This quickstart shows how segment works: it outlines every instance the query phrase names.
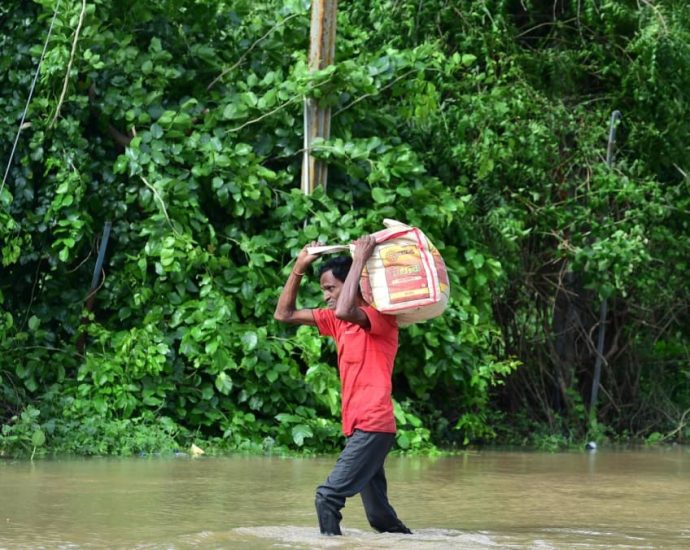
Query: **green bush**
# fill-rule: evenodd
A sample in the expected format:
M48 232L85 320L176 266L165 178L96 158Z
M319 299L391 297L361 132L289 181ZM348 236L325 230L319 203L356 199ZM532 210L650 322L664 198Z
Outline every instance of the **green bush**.
M575 439L586 435L599 303L606 298L609 309L600 421L617 433L645 434L675 430L690 397L681 369L687 340L688 168L688 7L678 0L644 4L592 1L551 3L486 0L463 3L378 0L339 6L335 66L311 74L307 67L309 12L306 2L205 2L96 0L82 13L81 2L61 2L6 184L0 190L0 411L4 425L0 445L8 453L50 449L90 454L164 451L190 443L192 434L221 448L265 451L268 447L327 453L341 446L334 348L309 329L283 328L271 316L294 254L309 240L343 242L379 228L385 216L423 227L445 257L451 280L451 307L439 320L403 330L394 383L401 450L493 441L518 411L557 434L561 417ZM1 6L0 107L2 141L11 148L57 0ZM299 192L304 96L332 106L332 139L316 142L313 153L329 165L329 186L308 197ZM623 111L615 169L605 168L606 129L612 109ZM100 235L107 220L113 228L91 308L86 308ZM320 305L315 283L303 288L303 304ZM655 414L646 405L654 394L663 396L664 410ZM37 428L46 434L45 445L32 444ZM651 383L661 364L668 376Z

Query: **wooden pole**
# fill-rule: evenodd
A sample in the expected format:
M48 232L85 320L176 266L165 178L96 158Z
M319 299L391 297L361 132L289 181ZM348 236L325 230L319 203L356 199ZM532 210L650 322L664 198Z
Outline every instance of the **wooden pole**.
M303 193L311 194L319 184L325 189L327 184L327 165L311 156L311 148L313 140L318 137L326 139L330 138L331 111L330 107L319 106L313 98L305 98L304 105L304 147L301 186ZM337 0L313 0L311 11L310 47L309 56L309 70L314 71L322 69L332 64L334 60L337 7Z

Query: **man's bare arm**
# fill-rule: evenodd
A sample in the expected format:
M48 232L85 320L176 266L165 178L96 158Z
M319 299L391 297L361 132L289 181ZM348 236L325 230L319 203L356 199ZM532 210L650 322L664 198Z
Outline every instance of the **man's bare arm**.
M318 246L322 243L312 242L301 250L282 291L277 304L274 314L276 320L290 324L316 325L313 313L311 309L296 309L296 301L302 277L306 274L307 270L311 264L317 257L316 255L311 255L307 252L307 248L313 246Z
M359 282L366 262L371 255L376 245L375 239L370 234L354 241L355 248L353 254L353 262L338 299L335 314L336 318L357 324L367 330L371 327L369 319L365 313L359 307L361 303L359 296Z

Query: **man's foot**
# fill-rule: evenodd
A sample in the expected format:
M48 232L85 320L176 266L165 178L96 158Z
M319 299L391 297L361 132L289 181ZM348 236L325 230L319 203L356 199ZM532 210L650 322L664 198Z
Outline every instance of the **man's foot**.
M413 534L413 532L407 527L402 523L399 523L398 525L391 527L388 528L380 532L396 533L407 534Z

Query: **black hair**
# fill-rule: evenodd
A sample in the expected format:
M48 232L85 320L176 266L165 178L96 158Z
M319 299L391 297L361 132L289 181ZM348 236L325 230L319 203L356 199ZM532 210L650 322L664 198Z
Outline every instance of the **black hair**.
M337 256L330 259L320 266L319 271L319 278L326 272L331 271L334 277L344 283L349 272L352 262L352 258L348 256Z

